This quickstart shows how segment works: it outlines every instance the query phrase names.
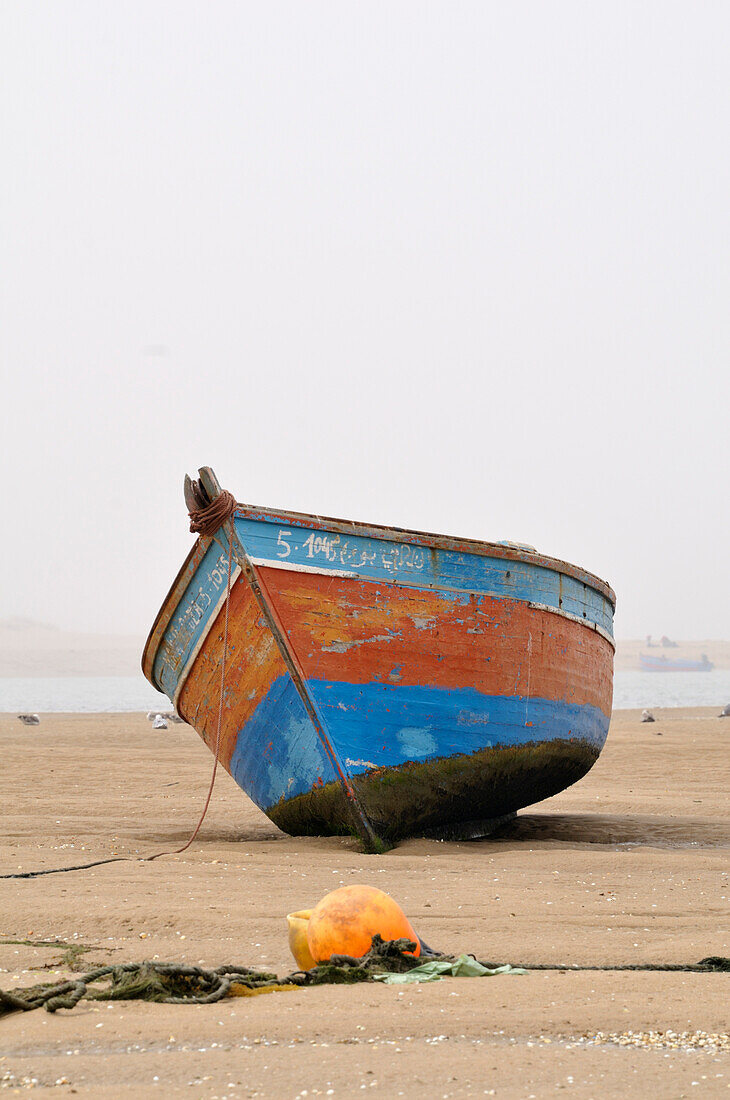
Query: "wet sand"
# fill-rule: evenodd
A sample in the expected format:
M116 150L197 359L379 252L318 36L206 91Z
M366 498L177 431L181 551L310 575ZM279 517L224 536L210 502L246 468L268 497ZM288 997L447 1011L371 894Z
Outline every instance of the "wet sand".
M384 856L364 856L349 838L288 838L276 830L223 772L200 836L188 852L149 863L123 861L79 872L0 882L0 939L63 940L94 948L83 956L85 966L151 958L215 965L233 962L289 973L294 967L287 948L285 913L310 905L338 885L365 881L394 894L426 941L445 952L471 952L493 962L595 965L694 962L708 955L730 955L730 719L719 720L714 709L656 711L657 723L642 725L638 711L615 714L606 748L592 772L573 788L524 812L497 836L462 844L412 839ZM140 1003L88 1004L52 1016L42 1011L0 1018L0 1087L21 1093L33 1087L81 1097L212 1097L419 1096L577 1097L730 1096L730 1054L701 1039L730 1032L730 974L546 972L403 987L327 987L192 1007ZM38 727L23 727L13 715L0 717L1 785L4 827L0 850L1 873L71 865L116 854L139 856L184 844L200 816L213 760L193 731L181 725L155 732L142 715L46 715ZM0 987L6 989L68 974L58 948L0 944ZM685 1038L628 1047L628 1032L688 1033ZM620 1042L590 1042L597 1032L626 1037Z

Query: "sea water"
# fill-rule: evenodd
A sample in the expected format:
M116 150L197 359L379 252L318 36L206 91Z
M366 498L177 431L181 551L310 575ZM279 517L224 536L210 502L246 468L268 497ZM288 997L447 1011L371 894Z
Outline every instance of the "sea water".
M171 709L171 704L165 696L155 691L141 674L133 677L0 678L0 713L47 712L144 712ZM716 669L709 672L648 672L640 670L616 671L614 681L614 709L707 706L721 708L730 701L730 669Z
M715 669L704 672L649 672L641 670L619 670L614 675L614 709L718 706L718 711L730 702L730 669Z
M146 679L141 675L130 677L116 677L0 678L0 712L32 713L39 712L82 712L103 713L170 710L171 705L167 697L153 689Z

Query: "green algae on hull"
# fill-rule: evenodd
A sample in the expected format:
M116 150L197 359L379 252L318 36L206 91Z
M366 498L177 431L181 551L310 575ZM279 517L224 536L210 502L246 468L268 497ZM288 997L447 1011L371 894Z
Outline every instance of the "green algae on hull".
M598 759L599 749L584 739L557 739L504 747L482 748L472 753L402 764L353 776L353 783L377 834L388 842L419 835L458 837L484 834L515 812L562 791L584 776ZM340 785L332 782L271 806L265 812L277 826L291 835L345 835L353 832L349 806Z

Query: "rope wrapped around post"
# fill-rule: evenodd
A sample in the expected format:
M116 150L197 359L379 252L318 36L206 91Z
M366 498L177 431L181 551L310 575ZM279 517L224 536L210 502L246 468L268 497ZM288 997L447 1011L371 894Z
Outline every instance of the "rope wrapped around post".
M211 502L207 506L189 511L190 525L190 532L205 536L212 537L219 529L234 513L236 506L236 501L232 494L226 490L222 490L220 494Z

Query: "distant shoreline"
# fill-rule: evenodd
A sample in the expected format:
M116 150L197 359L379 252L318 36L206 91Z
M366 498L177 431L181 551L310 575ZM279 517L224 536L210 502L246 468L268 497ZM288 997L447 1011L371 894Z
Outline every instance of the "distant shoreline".
M671 647L660 646L658 639L652 639L652 645L647 647L647 640L618 640L615 661L615 669L623 671L639 668L639 654L643 653L658 656L664 655L669 659L675 660L679 659L699 661L705 653L716 669L730 669L730 641L713 639L685 641L678 641Z
M114 639L100 636L96 644L49 646L46 638L36 647L23 642L12 648L0 628L0 678L61 678L126 677L141 674L141 658L144 640ZM666 655L668 659L699 660L704 653L717 669L730 669L730 641L714 640L678 642L675 648L647 647L645 642L631 640L617 642L615 671L623 671L639 668L639 653Z
M137 675L141 668L141 656L145 639L142 635L94 634L68 632L51 626L15 619L0 621L0 678L41 678L132 676Z
M75 633L25 620L0 620L0 678L54 678L136 676L141 672L141 658L146 636L134 634L126 635ZM705 653L716 669L730 669L730 640L715 639L680 641L670 647L664 647L654 638L650 647L645 639L617 640L615 670L639 669L639 654L665 655L672 659L700 660Z

